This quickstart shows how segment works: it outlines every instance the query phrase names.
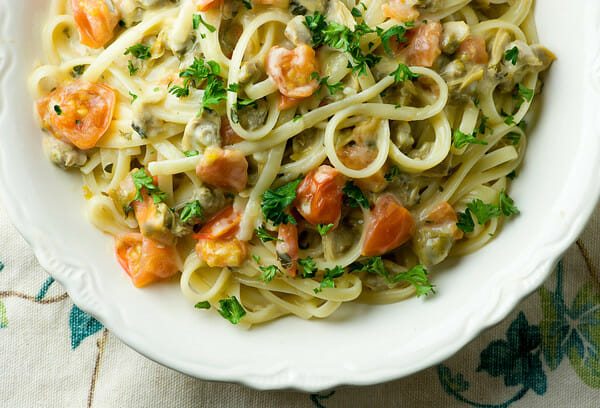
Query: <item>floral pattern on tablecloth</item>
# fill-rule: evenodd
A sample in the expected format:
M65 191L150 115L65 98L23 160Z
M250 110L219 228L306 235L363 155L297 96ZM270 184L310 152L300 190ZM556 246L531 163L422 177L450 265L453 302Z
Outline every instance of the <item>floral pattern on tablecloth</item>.
M258 392L239 385L207 382L191 378L151 362L125 346L95 319L73 305L63 288L40 268L30 250L10 225L0 207L0 371L4 374L0 383L0 407L285 407L488 407L598 407L600 398L600 284L596 267L600 260L600 240L596 232L600 220L597 213L584 234L568 251L549 280L520 304L502 323L484 332L456 355L443 363L407 378L384 384L365 387L344 387L315 394L295 392Z

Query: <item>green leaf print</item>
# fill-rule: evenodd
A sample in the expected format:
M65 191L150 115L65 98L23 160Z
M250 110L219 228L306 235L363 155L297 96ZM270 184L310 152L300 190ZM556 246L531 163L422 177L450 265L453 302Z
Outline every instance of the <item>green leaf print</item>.
M572 311L577 323L576 327L569 337L570 347L568 351L569 360L574 370L581 379L589 386L595 388L600 388L600 359L598 354L600 342L600 296L596 291L592 284L587 283L579 291L573 303Z
M4 328L7 327L8 323L8 321L6 309L5 305L0 300L0 328Z

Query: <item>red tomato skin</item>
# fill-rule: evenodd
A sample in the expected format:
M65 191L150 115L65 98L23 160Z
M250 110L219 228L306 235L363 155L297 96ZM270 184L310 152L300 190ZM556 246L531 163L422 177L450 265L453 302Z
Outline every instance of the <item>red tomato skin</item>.
M343 175L336 169L327 165L323 165L318 168L308 173L297 189L297 197L295 201L295 206L304 219L315 226L320 223L327 224L334 224L333 228L337 227L341 214L343 195L342 188L344 187L345 179Z
M79 80L63 87L57 89L41 99L36 103L38 112L44 127L50 131L55 137L82 150L92 149L106 132L112 120L116 98L116 94L114 90L106 85Z
M291 265L289 268L285 268L288 274L293 277L296 275L297 263L299 257L298 234L298 226L289 223L287 224L280 224L278 232L278 239L283 240L276 243L276 250L277 254L284 254L289 256L291 260Z
M111 10L103 0L71 0L71 6L77 29L80 35L80 43L96 50L102 47L113 38L115 28L119 22L120 14L117 10Z
M391 194L387 194L382 196L378 199L369 219L365 240L363 244L362 253L363 256L377 256L382 255L400 246L410 239L415 230L415 223L413 217L407 209L399 204Z

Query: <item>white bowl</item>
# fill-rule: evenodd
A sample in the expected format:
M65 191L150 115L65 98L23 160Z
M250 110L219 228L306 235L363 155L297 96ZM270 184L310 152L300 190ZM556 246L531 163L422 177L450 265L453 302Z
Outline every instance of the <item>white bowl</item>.
M291 316L245 332L214 313L198 312L180 292L177 283L155 286L142 290L134 288L115 260L112 249L112 239L96 230L84 217L80 177L68 175L50 164L42 152L40 131L33 117L33 103L26 87L26 79L40 55L40 28L49 2L42 0L0 0L0 192L12 220L32 247L42 266L65 287L76 304L99 320L129 346L157 362L199 378L237 382L261 389L293 388L315 392L342 384L371 384L409 375L450 357L485 328L500 321L524 297L543 282L560 255L578 236L595 206L600 190L600 126L593 126L600 113L600 60L598 50L600 18L598 1L578 1L565 8L563 0L538 1L536 14L541 41L559 56L546 79L542 100L541 119L529 137L530 143L524 164L510 191L522 214L506 223L502 232L486 247L472 255L446 263L432 275L439 293L432 297L411 300L387 306L346 305L325 321L305 321Z

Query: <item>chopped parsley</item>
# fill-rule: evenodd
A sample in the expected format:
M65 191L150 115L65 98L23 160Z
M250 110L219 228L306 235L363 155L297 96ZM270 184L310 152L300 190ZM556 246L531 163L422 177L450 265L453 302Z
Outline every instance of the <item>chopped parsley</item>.
M366 75L366 71L367 67L371 68L381 60L381 58L372 54L364 54L360 46L360 39L363 35L376 32L367 25L364 21L358 24L352 29L346 26L332 21L326 22L325 16L315 10L314 16L305 16L304 25L310 30L312 37L311 41L313 48L326 44L347 53L351 58L353 64L349 62L347 67L351 68L353 73L358 73L358 75Z
M321 236L325 236L334 225L335 224L329 224L319 223L317 226L318 231Z
M270 220L276 226L282 223L285 224L289 223L295 226L297 223L294 217L283 211L296 199L296 189L302 181L301 177L283 186L273 190L267 190L262 196L261 210L266 220Z
M517 207L514 206L514 200L506 194L503 188L500 193L499 202L499 207L502 212L505 216L510 216L514 214L519 214L520 212Z
M318 269L313 259L309 256L310 257L302 258L298 259L298 265L300 272L302 278L310 278L314 277Z
M211 307L210 303L207 301L204 301L196 303L194 307L198 309L210 309Z
M456 224L458 228L467 233L472 232L474 228L473 214L474 215L479 225L483 225L492 218L497 218L503 215L508 216L515 214L519 214L518 208L514 206L514 201L505 193L504 189L502 189L499 196L499 201L498 205L482 203L484 202L477 198L467 205L466 211L458 214L458 223Z
M275 238L268 233L263 227L259 227L259 228L254 230L254 232L256 232L257 237L261 239L264 243L268 242L273 241L283 242L283 240L276 238Z
M187 222L187 221L196 217L200 217L204 221L206 221L203 213L203 209L199 201L195 200L186 204L183 209L180 216L182 222Z
M241 320L246 314L246 312L235 296L231 296L230 298L224 299L219 300L220 309L216 309L222 317L228 320L233 324L238 324Z
M197 30L199 27L201 23L207 30L211 32L215 32L216 28L213 26L204 21L201 15L199 14L194 14L193 17L193 30Z
M295 122L302 118L302 115L300 114L296 114L293 119L293 122Z
M385 181L386 179L389 183L390 182L397 178L400 174L400 169L395 165L390 168L389 172L384 175Z
M252 254L252 257L257 264L260 264L261 259L259 255L255 254Z
M514 180L517 175L515 170L511 171L509 174L508 173L506 177L511 180Z
M430 293L435 293L434 287L429 281L427 277L427 271L423 265L417 265L405 272L401 272L391 277L385 267L381 257L371 257L364 263L356 262L350 265L350 271L353 272L364 272L363 271L376 274L384 278L387 282L391 284L399 282L407 282L413 285L417 290L417 296L426 295Z
M347 198L344 203L350 207L358 207L360 206L366 209L370 207L369 201L360 188L355 185L353 181L348 181L342 191L346 194Z
M345 271L344 267L337 265L333 269L325 268L326 272L321 282L319 287L314 289L314 292L317 293L321 292L325 288L335 288L335 283L334 279L339 277L343 275Z
M515 66L518 58L519 51L518 49L515 45L514 47L510 49L505 51L505 55L504 60L509 61Z
M81 76L84 72L86 68L86 66L84 65L77 65L72 68L72 72L73 71L75 77Z
M504 121L505 124L509 126L515 125L516 123L513 115L506 114L505 116L506 118Z
M516 132L510 132L506 135L506 139L514 146L518 145L520 141L521 135L520 133Z
M320 79L318 73L315 72L311 74L311 79L319 79L319 87L315 93L320 97L320 93L324 85L328 89L330 94L333 95L338 92L342 92L343 88L342 82L339 82L331 84L328 83L329 76L324 77Z
M132 61L130 59L128 62L128 67L130 75L131 76L132 76L140 69L134 66Z
M60 105L54 105L54 110L58 116L62 115L63 113L62 109L61 109Z
M134 102L138 97L139 96L135 94L130 91L129 90L129 95L132 97L131 104L135 103Z
M200 155L198 154L200 153L196 150L192 150L194 151L184 151L184 155L187 157L192 157Z
M189 87L184 87L177 85L172 86L174 87L169 88L168 93L173 95L179 98L181 98L189 96L190 91Z
M384 49L388 54L392 53L390 49L388 44L390 39L395 36L398 43L403 43L409 41L404 35L406 32L406 27L397 25L390 28L384 31L382 30L378 32L382 42Z
M532 99L534 94L534 90L526 87L519 83L518 86L518 95L525 99L527 102L531 102Z
M402 63L399 63L399 64L396 70L388 75L393 77L395 82L397 82L395 83L404 82L413 78L415 78L419 77L419 74L412 72L409 67Z
M459 130L455 130L453 139L453 143L455 148L460 149L464 147L468 144L488 145L488 141L480 140L476 139L476 134L465 134Z
M274 265L271 265L267 267L259 266L259 268L263 273L259 278L258 280L260 280L268 284L277 274L278 273L283 275L283 273L278 267Z
M153 199L155 204L162 202L167 196L167 194L163 192L153 183L153 179L146 172L144 168L138 170L134 173L131 176L137 191L135 199L137 201L143 201L142 189L145 188Z
M136 58L144 60L151 58L150 47L142 44L138 44L127 48L124 54L125 55L131 54L132 55Z
M351 10L352 17L353 16L357 18L362 17L362 13L361 12L358 8L354 7Z

